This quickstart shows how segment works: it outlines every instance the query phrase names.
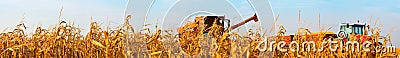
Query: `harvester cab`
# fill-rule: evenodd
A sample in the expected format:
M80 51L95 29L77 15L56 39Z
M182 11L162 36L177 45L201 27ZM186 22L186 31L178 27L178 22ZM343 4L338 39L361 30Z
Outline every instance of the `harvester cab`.
M241 26L250 21L255 20L253 21L258 22L258 19L256 14L255 14L249 18L247 18L247 19L232 26L230 24L230 20L225 18L225 16L223 15L215 15L199 16L195 17L195 22L199 22L197 24L201 25L205 25L205 26L204 30L205 29L204 33L209 33L207 32L211 30L210 29L214 23L219 26L220 26L224 27L220 29L224 31L229 31L235 29L240 26ZM204 21L205 22L200 22L200 21Z
M221 15L211 15L207 16L201 16L196 18L196 21L200 19L200 20L204 20L205 29L209 29L204 31L206 32L203 33L207 33L208 32L210 27L215 23L215 24L223 27L223 30L227 30L225 29L229 28L230 24L230 20L229 19L225 19L225 16Z

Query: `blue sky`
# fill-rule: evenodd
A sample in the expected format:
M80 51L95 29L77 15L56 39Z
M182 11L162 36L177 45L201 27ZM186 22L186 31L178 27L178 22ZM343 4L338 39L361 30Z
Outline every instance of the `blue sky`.
M123 18L126 2L127 0L110 1L108 0L1 0L0 5L1 9L0 10L0 20L2 24L0 26L1 31L2 30L6 28L10 31L16 25L22 21L29 27L28 31L34 30L37 25L41 24L43 27L48 28L54 25L60 20L56 17L58 17L61 7L63 7L62 17L61 18L66 20L69 21L74 21L76 25L78 25L83 28L87 30L89 26L89 22L91 21L95 21L101 23L106 26L109 22L110 25L115 25L120 24ZM90 20L90 17L93 17L94 20ZM21 20L24 16L25 20Z
M270 0L271 6L273 10L274 15L281 14L277 23L285 26L289 33L296 32L298 25L297 16L298 10L301 10L301 19L303 23L299 26L309 28L314 31L318 31L318 27L317 23L318 13L322 14L321 15L321 23L326 26L331 26L334 28L331 31L337 32L338 24L344 22L354 22L359 19L362 22L367 22L372 15L374 19L379 18L378 24L380 22L383 26L382 34L387 34L389 30L393 29L392 34L394 42L398 47L399 45L400 23L400 14L400 0ZM33 30L39 24L47 28L57 23L60 8L63 7L62 19L70 21L74 21L76 25L78 25L87 31L89 26L89 22L93 21L98 22L104 27L108 25L112 26L121 25L125 14L124 10L125 10L128 0L1 0L0 5L0 29L8 28L9 30L19 23L24 16L26 19L22 21L29 27L28 31ZM156 11L149 14L149 15L153 15L162 14L167 10L156 10L159 9L164 9L169 7L162 7L172 3L177 0L157 0L155 9L151 11ZM249 13L242 17L247 17L252 13L252 9L247 8L246 3L240 3L244 0L228 0L233 2L235 7L241 10L241 13ZM140 17L146 17L139 14L146 14L140 11L146 11L146 5L142 5L138 7L145 10L134 10L141 12L134 14ZM160 16L149 16L148 18L152 19L156 19L161 22ZM151 0L144 0L137 3L143 2L143 4L150 3ZM145 22L142 20L134 20L134 22ZM94 20L90 20L90 16L94 18ZM153 23L155 21L147 21Z

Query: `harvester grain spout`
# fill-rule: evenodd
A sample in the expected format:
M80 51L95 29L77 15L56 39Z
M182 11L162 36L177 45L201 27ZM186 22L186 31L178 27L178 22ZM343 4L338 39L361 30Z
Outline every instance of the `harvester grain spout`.
M239 22L239 23L232 26L227 30L229 31L235 29L240 26L244 25L244 24L249 22L253 20L256 22L258 22L259 21L256 14L255 13L252 17L248 18L245 20L241 22Z

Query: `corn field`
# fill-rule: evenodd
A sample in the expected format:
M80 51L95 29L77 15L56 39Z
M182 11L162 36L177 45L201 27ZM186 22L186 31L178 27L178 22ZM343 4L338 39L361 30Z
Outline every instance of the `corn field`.
M335 51L328 51L328 48L322 52L308 52L304 51L294 52L270 52L266 50L264 43L272 41L289 41L281 39L285 33L280 31L285 30L282 26L276 36L264 36L264 34L258 34L261 32L249 30L247 34L241 35L235 32L230 33L226 31L221 30L222 26L214 25L208 30L210 30L208 34L203 34L204 28L205 26L193 23L188 23L184 26L178 29L178 34L173 34L174 30L162 30L158 29L155 31L151 31L147 28L138 31L147 31L144 33L134 32L133 27L128 23L131 16L127 16L124 23L116 29L108 30L104 30L95 22L90 22L90 31L85 35L80 34L82 29L68 22L60 21L54 28L45 29L40 26L38 26L33 34L29 34L25 32L26 28L24 23L18 24L12 31L6 32L2 32L0 35L0 58L67 58L150 58L186 58L190 57L197 58L250 58L261 58L282 57L286 58L291 57L307 57L316 58L325 57L329 58L364 57L370 57L366 55L374 54L361 51L359 53ZM296 41L300 42L307 41L311 39L319 39L315 42L320 43L323 41L330 41L333 39L323 38L325 36L312 37L308 36L310 32L307 28L302 28L295 34L295 38L291 41ZM392 56L399 56L398 52L396 53L374 53L375 57ZM372 37L377 37L379 34L379 29L369 31L373 33ZM201 28L200 32L195 32L192 28ZM351 40L357 41L353 37ZM376 42L372 39L368 41ZM265 38L267 42L264 42ZM395 49L399 51L400 49ZM385 41L384 45L386 45Z
M139 31L149 31L145 33L134 32L133 27L129 23L130 15L125 19L125 23L120 25L117 29L109 30L104 30L99 27L98 23L94 22L90 22L90 31L85 35L81 35L81 28L77 27L71 22L60 21L55 27L46 29L41 27L42 26L37 26L33 34L28 34L28 32L25 32L26 28L23 22L19 24L13 30L8 32L4 31L0 34L0 43L3 45L0 45L0 58L32 58L30 57L39 58L87 58L87 57L94 58L141 58L145 57L158 58L160 57L165 58L175 58L198 57L214 57L218 56L218 58L223 57L237 57L241 58L247 55L253 54L258 55L262 53L257 52L255 47L258 43L252 39L258 38L257 39L259 43L261 40L261 36L255 37L252 33L247 36L239 36L238 34L218 33L221 30L214 29L209 33L214 36L205 35L201 32L193 33L171 34L174 32L171 30L161 30L157 29L154 33L147 28ZM223 39L229 36L234 36L237 38L243 38L246 40L235 40ZM217 28L221 26L213 26L213 28ZM184 42L189 40L194 42ZM255 51L258 53L251 53ZM185 51L191 51L189 52L183 52ZM269 55L263 55L265 57Z

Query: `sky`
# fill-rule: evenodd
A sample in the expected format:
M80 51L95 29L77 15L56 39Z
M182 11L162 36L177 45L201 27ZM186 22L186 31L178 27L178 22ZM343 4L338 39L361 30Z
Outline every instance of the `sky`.
M27 25L29 31L34 30L36 26L40 25L46 28L54 25L60 20L65 20L75 22L75 24L84 29L83 31L87 31L89 26L89 22L98 22L102 27L111 26L116 26L122 24L125 14L129 12L139 12L133 14L135 18L138 17L141 19L132 19L131 24L137 24L138 21L143 23L138 25L143 25L144 22L154 24L168 24L160 21L170 21L175 22L175 20L163 20L164 16L159 14L167 14L165 9L168 9L176 0L154 0L154 6L149 9L148 5L139 5L142 4L151 4L153 0L137 0L131 4L135 5L139 4L138 6L132 7L127 4L129 0L1 0L0 5L0 30L4 29L9 31L17 25L18 23L23 22ZM358 20L368 23L371 16L374 20L378 18L378 23L382 24L383 29L381 34L385 35L390 32L393 38L393 42L396 46L400 46L399 33L400 35L400 22L400 11L400 0L268 0L272 8L274 17L280 15L277 24L284 25L287 30L288 34L292 34L297 31L297 27L306 27L313 31L318 31L318 12L321 16L321 24L330 27L334 27L330 31L337 32L339 24L345 22L352 23ZM223 4L229 7L220 7L222 8L227 8L222 10L216 10L219 7L210 7L211 10L215 10L211 12L224 15L234 13L228 17L231 19L239 19L237 13L242 14L242 19L251 16L254 11L245 0L228 0L233 5ZM301 16L301 24L297 23L299 9ZM198 4L188 1L194 6L200 6L197 8L200 8L202 4ZM61 7L63 10L60 19L57 18L60 14ZM215 6L211 3L209 4L203 4L209 6ZM144 18L151 19L157 19L155 20L144 20ZM199 10L195 8L184 8L188 9ZM174 13L171 16L177 15L181 13ZM135 10L124 11L130 9L134 8ZM152 11L146 14L147 10ZM188 10L183 10L179 12L184 12ZM216 2L225 2L223 1L213 1ZM199 9L203 11L208 9ZM230 11L232 11L239 11L236 13ZM268 20L273 21L273 19L265 19ZM221 11L221 13L215 12L216 11ZM245 28L249 28L248 24ZM267 22L262 24L268 24Z
M124 13L125 5L127 4L127 0L110 1L108 0L1 0L0 5L0 21L1 25L0 26L0 30L6 29L7 30L12 30L18 23L23 22L27 25L29 31L35 30L37 26L40 25L45 28L49 28L53 26L59 22L60 20L64 20L68 21L75 22L75 25L78 25L85 30L88 30L89 24L92 21L98 22L102 25L106 25L110 24L110 26L114 25L118 25L122 22ZM61 9L62 7L61 19L58 19L59 13ZM92 16L93 20L90 19ZM24 19L22 21L22 18L26 18Z

